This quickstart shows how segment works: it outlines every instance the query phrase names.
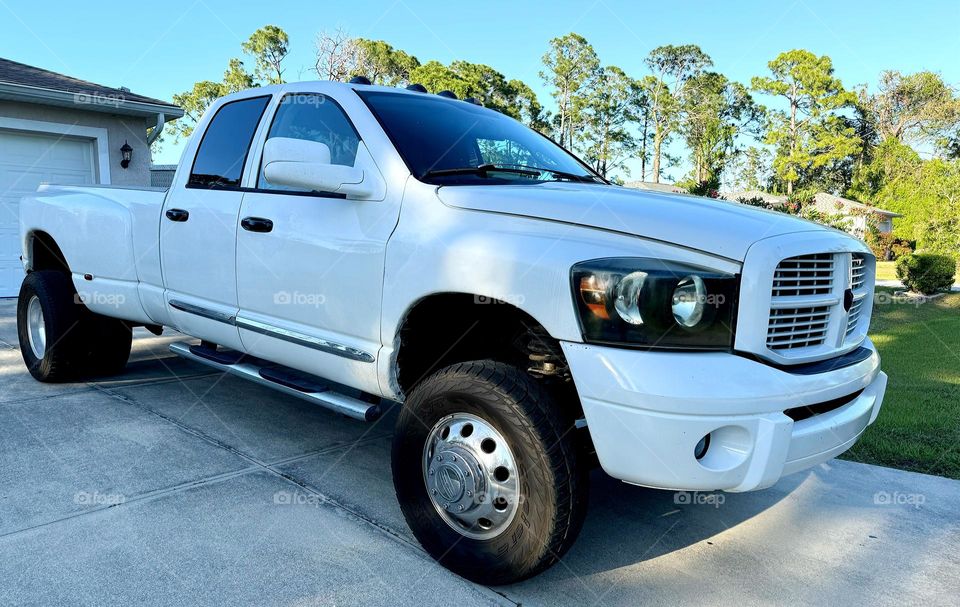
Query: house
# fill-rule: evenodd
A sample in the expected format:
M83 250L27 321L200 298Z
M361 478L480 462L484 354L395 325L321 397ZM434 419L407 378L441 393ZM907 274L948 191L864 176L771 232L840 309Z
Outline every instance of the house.
M666 193L672 193L687 194L689 190L672 184L651 182L645 181L632 181L624 184L624 187L648 191L652 191Z
M171 186L177 167L175 164L165 164L163 165L151 165L150 170L150 186L167 189Z
M158 135L164 123L182 116L184 112L173 104L133 93L127 89L103 86L47 70L0 58L0 296L16 296L22 277L18 231L20 197L35 191L41 183L74 184L114 184L128 186L150 186L150 154L148 138L148 128Z
M746 200L762 200L772 209L778 209L786 206L788 202L789 197L756 190L742 190L744 191L726 192L720 196L727 200L735 202Z
M812 208L826 215L842 215L847 221L846 231L862 239L865 235L867 226L867 215L873 214L877 228L883 234L891 233L893 229L893 219L902 215L855 201L836 196L832 194L822 192L815 195L811 204L803 206L806 208ZM753 200L762 199L770 209L780 210L788 204L788 197L756 190L723 193L722 197L730 201Z
M822 213L829 214L840 214L850 218L850 226L847 230L862 238L866 231L867 223L866 215L873 213L878 231L884 234L892 232L893 228L893 219L903 215L830 194L822 192L815 195L812 206Z

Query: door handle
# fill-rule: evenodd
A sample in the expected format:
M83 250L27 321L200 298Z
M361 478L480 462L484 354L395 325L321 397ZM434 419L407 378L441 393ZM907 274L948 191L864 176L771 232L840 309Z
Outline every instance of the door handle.
M247 217L242 219L240 223L242 228L245 230L253 232L266 233L272 231L273 227L273 222L269 219L258 217Z
M168 219L175 222L184 222L188 220L189 216L189 212L183 209L171 208L166 211L165 214Z

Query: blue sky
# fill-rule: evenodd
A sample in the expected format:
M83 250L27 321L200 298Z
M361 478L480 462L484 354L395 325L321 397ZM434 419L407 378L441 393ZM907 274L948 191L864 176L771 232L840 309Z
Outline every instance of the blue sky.
M311 79L316 32L342 27L352 35L384 40L415 55L422 61L464 59L493 66L511 78L519 78L531 85L545 103L549 96L537 73L549 39L575 30L591 42L605 65L617 65L636 77L643 73L643 57L658 44L698 43L715 61L715 69L742 83L765 71L766 62L782 51L800 47L832 57L838 75L847 86L875 82L881 69L895 69L907 72L928 69L941 72L948 82L960 85L960 1L903 3L882 1L847 3L814 0L727 2L620 2L612 0L557 1L546 3L387 0L383 2L360 0L315 2L220 0L141 2L37 0L0 0L0 56L106 85L125 86L138 93L169 100L173 94L190 88L195 80L219 79L230 57L241 56L240 43L261 25L275 24L289 32L292 49L286 79ZM175 163L181 147L168 141L154 162Z

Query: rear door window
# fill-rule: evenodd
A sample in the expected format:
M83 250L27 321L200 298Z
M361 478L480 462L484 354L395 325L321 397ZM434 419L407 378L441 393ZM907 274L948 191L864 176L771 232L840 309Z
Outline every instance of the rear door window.
M270 98L269 95L230 102L221 106L207 127L198 149L188 183L188 187L211 188L234 188L240 186L244 166L255 132Z

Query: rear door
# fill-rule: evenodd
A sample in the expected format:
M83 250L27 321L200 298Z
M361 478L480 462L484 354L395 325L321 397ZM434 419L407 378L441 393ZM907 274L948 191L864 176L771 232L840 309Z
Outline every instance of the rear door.
M160 233L162 271L168 306L175 326L185 333L236 349L243 348L234 322L238 309L235 266L238 217L243 195L241 184L251 144L271 97L267 95L227 102L220 107L209 122L197 149L189 176L175 182L165 201Z

